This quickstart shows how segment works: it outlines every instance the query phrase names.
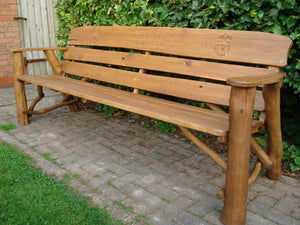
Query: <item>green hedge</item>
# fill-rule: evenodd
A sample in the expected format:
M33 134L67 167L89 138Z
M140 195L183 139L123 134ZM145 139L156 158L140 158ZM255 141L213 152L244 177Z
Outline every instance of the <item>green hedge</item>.
M210 0L206 1L194 0L135 0L131 1L119 0L57 0L56 6L57 10L59 45L64 46L66 44L70 29L74 27L92 25L118 25L141 26L156 26L185 27L204 28L223 29L246 30L261 31L285 35L290 37L294 43L289 58L289 65L286 69L288 75L284 81L284 85L295 94L300 96L300 78L299 74L300 64L300 28L299 24L300 16L300 10L299 3L294 0L269 0L259 1L255 0L229 1Z

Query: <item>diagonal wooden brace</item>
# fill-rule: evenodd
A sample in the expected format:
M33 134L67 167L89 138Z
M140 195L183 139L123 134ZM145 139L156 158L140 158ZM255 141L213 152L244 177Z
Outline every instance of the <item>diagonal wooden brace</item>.
M182 127L179 126L182 131L185 135L185 136L195 143L195 145L196 145L213 159L224 171L226 171L227 165L225 161L215 152L205 144L196 137L189 129Z

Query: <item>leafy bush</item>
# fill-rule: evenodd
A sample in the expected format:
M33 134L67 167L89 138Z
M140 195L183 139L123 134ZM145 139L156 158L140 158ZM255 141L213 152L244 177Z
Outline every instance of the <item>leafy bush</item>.
M290 145L290 146L285 142L283 142L283 161L287 162L290 166L290 168L293 172L294 171L300 170L300 146Z
M157 120L155 123L156 127L158 128L160 132L165 133L171 132L175 132L177 128L177 126L173 124L168 123L163 121Z
M112 117L115 113L119 111L119 109L114 107L98 103L97 104L97 110L99 113L100 111L103 116Z

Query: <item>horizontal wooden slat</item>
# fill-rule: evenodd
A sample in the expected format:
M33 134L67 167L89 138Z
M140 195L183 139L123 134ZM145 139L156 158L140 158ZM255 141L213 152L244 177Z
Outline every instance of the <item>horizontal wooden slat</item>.
M128 71L112 68L76 62L64 61L62 64L62 70L67 73L100 81L112 83L140 89L162 94L184 98L197 101L213 103L215 104L229 106L230 86L212 83L183 79L144 74ZM264 111L264 106L262 96L258 93L255 105L255 110Z
M191 106L165 100L137 94L107 87L81 81L65 77L57 76L37 76L23 75L14 77L21 80L50 88L61 92L70 94L93 101L109 105L125 110L157 119L176 124L185 127L213 134L219 136L226 136L228 129L228 115L218 112L206 109Z
M210 79L214 80L225 81L230 78L253 75L261 75L270 73L270 69L245 66L204 61L174 57L170 57L154 55L149 55L134 53L123 52L94 49L76 47L72 46L64 53L64 58L68 60L85 61L89 62L102 63L114 65L118 65L127 67L140 68L157 71L166 72L197 77Z
M291 40L285 36L267 33L251 31L237 31L227 30L205 29L154 27L136 27L114 26L100 27L102 26L85 26L83 27L73 28L70 33L68 45L75 45L100 46L142 50L182 56L211 59L273 66L283 67L287 65L287 59L289 50L292 44Z
M14 49L10 49L10 51L15 52L33 51L42 51L57 50L65 50L68 48L66 47L42 47L38 48L24 48Z

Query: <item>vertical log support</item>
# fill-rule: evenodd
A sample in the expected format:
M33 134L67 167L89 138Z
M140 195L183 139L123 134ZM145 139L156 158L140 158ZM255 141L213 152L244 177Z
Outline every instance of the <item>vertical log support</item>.
M44 50L45 56L46 54L47 59L51 66L53 70L56 75L60 75L62 74L61 65L58 60L53 50Z
M274 84L270 84L264 85L263 92L263 96L265 100L265 105L266 121L269 139L268 154L270 158L274 163L272 168L268 170L268 176L270 179L277 180L281 178L281 171L282 149L282 137L281 133L280 112L280 92L281 82Z
M21 125L28 125L29 123L28 114L24 112L27 110L27 101L25 93L25 87L24 82L19 80L15 77L14 81L15 99L16 97L17 113L18 123ZM13 63L14 75L22 75L24 74L23 61L23 53L21 52L14 52L13 55Z
M56 75L63 75L61 65L54 52L54 50L44 50L45 56L46 54L47 59L53 70ZM71 112L76 112L80 111L80 110L77 104L75 103L69 105L69 108ZM63 93L63 94L66 98L65 98L66 100L67 101L73 98L71 95L67 95L67 98L66 95L66 94Z
M247 205L248 179L249 175L250 139L251 137L251 125L254 101L256 93L256 87L247 88L243 88L232 86L231 90L230 101L229 130L228 155L225 191L225 200L221 220L226 225L236 225L245 224Z

